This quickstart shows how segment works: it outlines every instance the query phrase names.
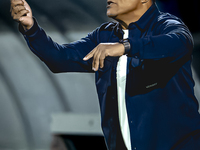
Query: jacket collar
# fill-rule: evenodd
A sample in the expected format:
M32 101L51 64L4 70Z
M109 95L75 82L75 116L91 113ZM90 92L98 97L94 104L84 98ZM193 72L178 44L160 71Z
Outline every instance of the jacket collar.
M140 28L144 30L150 25L155 18L155 17L159 15L160 13L156 4L154 2L152 5L143 15L137 22L134 23L137 24L139 27ZM130 29L132 25L132 22L129 26Z
M129 25L128 29L131 29L135 27L135 25L141 30L145 30L151 23L155 18L155 17L159 15L160 13L156 4L157 3L153 3L151 7L146 11L138 21L134 22ZM117 30L122 29L121 25L119 24L121 23L117 23Z

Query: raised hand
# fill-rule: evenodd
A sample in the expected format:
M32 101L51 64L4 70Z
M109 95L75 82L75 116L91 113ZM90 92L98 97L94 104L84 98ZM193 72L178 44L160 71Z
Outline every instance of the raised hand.
M26 1L24 0L11 0L11 6L10 10L12 18L16 21L20 23L24 28L26 30L30 29L33 25L34 23L32 15L32 11L30 7Z

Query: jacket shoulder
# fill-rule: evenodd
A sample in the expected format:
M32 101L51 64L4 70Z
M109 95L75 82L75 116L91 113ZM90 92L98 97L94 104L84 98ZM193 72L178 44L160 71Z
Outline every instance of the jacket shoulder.
M189 30L182 20L179 18L169 13L161 13L157 16L156 20L157 19L154 25L155 33L158 34L159 34L165 31L165 32L169 30L173 30L179 28L179 27L184 28L188 30Z
M166 25L173 24L183 24L184 25L183 21L179 18L169 13L160 13L160 14L157 19L158 23L161 23Z
M179 20L179 18L169 13L160 12L160 15L158 15L158 21L169 19L172 19Z

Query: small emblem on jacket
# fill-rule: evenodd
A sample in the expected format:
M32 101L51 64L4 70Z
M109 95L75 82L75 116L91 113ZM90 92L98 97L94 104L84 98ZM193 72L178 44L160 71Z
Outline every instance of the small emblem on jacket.
M159 84L157 83L152 84L145 87L148 89L151 88Z

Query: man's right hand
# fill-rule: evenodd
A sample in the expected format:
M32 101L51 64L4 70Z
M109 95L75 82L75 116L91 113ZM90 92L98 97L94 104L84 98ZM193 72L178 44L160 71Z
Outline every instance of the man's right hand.
M24 0L11 0L11 6L10 10L12 18L16 21L20 23L24 28L26 30L28 30L33 26L34 22L32 14L32 11L30 7L26 1Z

